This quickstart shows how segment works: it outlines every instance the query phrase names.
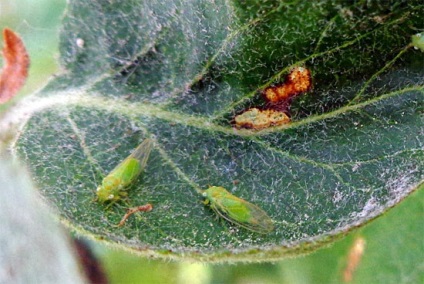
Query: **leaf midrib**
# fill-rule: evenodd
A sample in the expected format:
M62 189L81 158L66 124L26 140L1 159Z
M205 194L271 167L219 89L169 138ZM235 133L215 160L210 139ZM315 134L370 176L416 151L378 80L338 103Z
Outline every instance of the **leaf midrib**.
M408 92L418 91L424 93L424 85L415 85L391 92L385 94L363 102L352 105L347 105L323 114L312 115L301 120L292 122L288 124L268 128L258 131L247 129L236 129L231 126L223 126L213 122L211 118L169 111L155 105L142 102L130 102L123 99L111 99L103 97L97 93L83 94L84 90L65 90L36 100L32 100L30 108L24 107L26 111L33 113L60 106L78 106L86 108L92 108L122 115L130 118L136 120L141 116L160 119L170 122L185 125L196 128L231 135L236 135L244 137L251 137L262 136L283 131L287 129L296 129L305 125L320 122L324 120L336 117L350 112L354 112L371 105ZM19 112L19 106L12 111Z

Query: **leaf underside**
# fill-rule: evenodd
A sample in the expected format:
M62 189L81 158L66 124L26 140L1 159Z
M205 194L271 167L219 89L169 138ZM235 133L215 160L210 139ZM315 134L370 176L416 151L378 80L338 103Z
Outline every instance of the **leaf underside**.
M250 4L239 1L129 1L113 4L100 1L73 1L69 5L61 37L61 61L66 72L54 79L33 101L42 105L32 113L16 143L17 152L27 163L42 194L71 226L94 236L138 250L173 253L210 260L219 253L231 252L235 255L251 252L268 251L260 258L280 257L305 244L324 241L363 224L396 204L416 188L423 180L423 130L424 54L410 47L410 37L422 22L420 18L424 9L420 3L357 4L349 7L345 1L330 4L324 1ZM281 82L293 66L305 66L311 70L314 89L294 100L291 109L291 124L258 131L233 129L233 116L246 109L266 105L259 91L270 84ZM217 218L213 211L203 204L199 191L211 185L220 186L265 210L275 223L276 229L268 235L256 234ZM128 199L109 208L92 201L101 179L147 137L154 139L155 144L144 172L128 191ZM121 229L115 227L128 207L151 203L154 210L133 215Z

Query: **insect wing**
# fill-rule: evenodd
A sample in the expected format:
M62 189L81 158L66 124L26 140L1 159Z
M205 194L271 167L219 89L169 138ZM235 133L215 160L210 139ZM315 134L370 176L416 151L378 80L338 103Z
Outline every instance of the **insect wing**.
M245 202L247 203L243 204L248 208L249 213L250 211L251 218L248 223L244 223L245 228L249 229L256 232L263 233L267 233L271 232L274 228L274 225L272 219L268 216L266 212L257 206L253 204L246 201Z
M146 165L152 149L153 147L153 140L148 138L147 138L139 145L127 159L129 158L133 158L139 161L140 165L140 170L143 171Z
M130 184L144 169L147 163L150 153L152 149L153 143L151 139L145 139L126 159L116 166L114 170L109 174L121 180L122 186L126 186Z
M240 226L252 231L259 233L268 233L274 229L273 221L265 212L257 206L233 195L229 193L223 197L215 200L211 207L218 215L227 220Z

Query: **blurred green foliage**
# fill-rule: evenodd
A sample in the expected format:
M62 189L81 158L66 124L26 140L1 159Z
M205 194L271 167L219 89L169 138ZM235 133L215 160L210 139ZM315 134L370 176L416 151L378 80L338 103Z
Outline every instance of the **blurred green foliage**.
M48 80L59 68L57 61L59 55L58 40L61 19L66 5L66 0L0 0L0 29L2 30L6 27L10 28L19 34L22 38L30 56L30 68L29 77L24 87L20 92L21 95L28 94L40 88L47 83ZM0 66L4 65L1 57L0 62ZM3 39L1 39L0 46L3 46Z
M354 274L352 283L424 283L424 227L423 223L424 211L424 192L421 188L396 207L365 227L351 234L331 247L322 249L312 254L300 258L284 260L276 263L248 264L217 264L180 263L146 259L109 249L99 245L94 246L97 254L103 264L112 283L256 283L342 283L342 271L345 269L349 250L357 236L363 237L366 242L364 253ZM31 60L30 76L26 85L21 94L30 93L44 85L52 74L58 71L56 59L58 55L58 35L61 17L66 5L65 0L0 0L0 28L9 27L21 35L29 52Z

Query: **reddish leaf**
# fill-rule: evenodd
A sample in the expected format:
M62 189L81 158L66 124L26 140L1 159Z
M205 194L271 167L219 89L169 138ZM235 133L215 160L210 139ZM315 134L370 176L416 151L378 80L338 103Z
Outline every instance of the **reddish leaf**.
M0 104L9 100L14 97L23 85L28 75L29 61L29 57L21 39L11 30L7 28L3 30L3 36L5 44L3 50L3 54L5 63L0 76Z

